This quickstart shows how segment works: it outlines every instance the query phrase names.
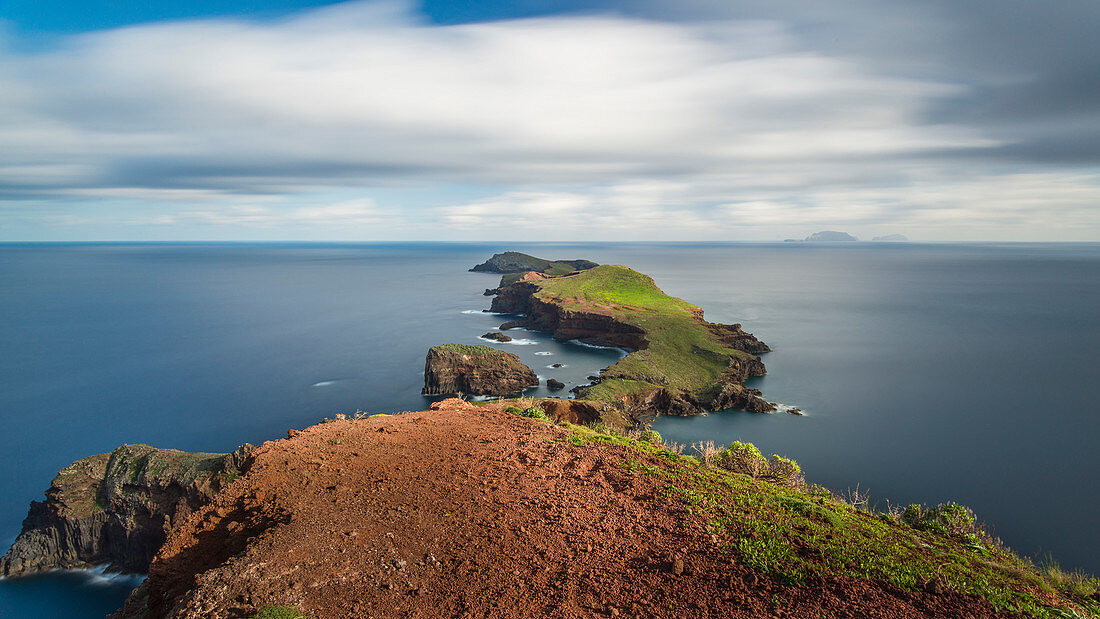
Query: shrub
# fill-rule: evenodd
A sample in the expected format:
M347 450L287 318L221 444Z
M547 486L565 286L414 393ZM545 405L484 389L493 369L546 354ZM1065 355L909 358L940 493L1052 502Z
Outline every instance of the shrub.
M755 478L760 476L768 469L768 463L756 446L750 443L735 441L726 448L718 452L714 457L714 465L726 470L751 476Z
M794 487L802 486L805 482L801 468L796 461L773 454L768 462L768 470L765 476L774 481Z
M900 521L916 529L959 540L970 549L985 555L991 554L987 546L997 547L1001 542L985 531L977 522L971 508L952 502L928 508L918 504L911 504L902 511Z
M712 444L700 443L695 447L702 455L703 463L712 463L722 469L795 487L799 487L805 484L803 473L796 461L773 454L770 459L766 459L755 445L746 442L734 441L730 446L715 453Z
M522 409L516 406L506 406L503 410L509 413L524 417L538 419L546 421L552 421L541 408L537 406L530 406Z
M647 429L639 434L639 440L655 445L661 444L663 439L659 432L651 429Z

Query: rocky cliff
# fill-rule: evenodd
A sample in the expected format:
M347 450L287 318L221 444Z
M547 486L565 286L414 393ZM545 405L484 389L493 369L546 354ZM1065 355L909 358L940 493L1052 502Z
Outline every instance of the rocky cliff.
M486 346L476 345L446 344L432 347L426 355L424 375L425 383L422 391L423 395L438 395L457 394L506 396L520 394L525 388L539 385L539 379L532 370L521 362L518 356Z
M245 446L230 454L190 453L141 445L125 445L109 453L84 458L60 471L46 492L46 501L32 503L20 534L9 551L0 560L0 575L15 576L56 568L80 568L104 564L123 571L144 572L169 531L177 522L209 501L213 495L247 469L251 446Z
M683 415L734 408L755 412L768 412L776 409L759 391L742 385L748 377L765 375L766 367L756 355L770 351L769 347L739 325L706 322L700 308L662 293L649 277L622 266L604 265L587 271L557 277L515 281L496 289L490 311L524 316L515 324L553 334L554 338L625 349L630 353L622 361L601 372L598 382L575 390L579 398L622 402L636 420L656 413Z

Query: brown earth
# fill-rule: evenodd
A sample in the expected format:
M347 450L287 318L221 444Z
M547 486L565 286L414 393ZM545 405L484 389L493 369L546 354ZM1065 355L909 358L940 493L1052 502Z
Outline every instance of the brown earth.
M569 444L568 429L451 399L424 412L324 423L256 448L250 470L174 531L152 564L148 583L149 617L244 618L263 605L293 605L314 619L357 617L642 617L994 617L986 602L948 592L932 595L849 578L830 579L800 587L784 585L743 565L704 530L702 520L660 493L660 481L622 469L625 458L656 459L625 447Z

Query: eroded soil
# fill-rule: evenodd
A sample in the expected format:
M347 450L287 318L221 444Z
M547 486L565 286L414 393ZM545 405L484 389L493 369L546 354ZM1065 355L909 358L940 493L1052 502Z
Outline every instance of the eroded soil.
M661 480L625 471L626 458L648 458L626 447L569 444L567 429L450 399L431 411L317 425L257 448L252 469L173 533L152 566L149 583L150 617L243 618L265 605L292 605L313 618L380 617L642 617L994 617L986 602L948 592L940 595L903 591L867 581L840 578L799 586L786 586L739 563L734 553L705 531L701 520L661 493Z

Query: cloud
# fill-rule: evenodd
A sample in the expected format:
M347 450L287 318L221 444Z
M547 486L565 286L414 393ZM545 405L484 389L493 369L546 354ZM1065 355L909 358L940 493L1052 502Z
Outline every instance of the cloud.
M1034 165L1082 164L1095 156L1091 137L1060 150L1063 136L1096 127L1095 115L1072 106L1068 116L1051 105L1027 108L1024 84L1046 83L1052 91L1087 99L1096 91L1035 62L1018 71L978 52L952 65L941 50L971 50L944 21L958 11L947 4L922 6L842 2L835 11L786 3L689 3L627 15L624 11L444 26L426 24L403 4L351 2L272 21L208 20L143 25L71 36L52 50L0 54L0 201L36 202L45 213L73 201L144 201L161 205L164 212L141 216L159 226L204 223L226 227L375 225L410 232L434 221L475 233L508 217L519 224L553 220L651 239L672 230L706 237L717 218L767 234L806 222L860 225L947 225L977 218L942 219L942 209L974 209L979 188L960 181L960 174L1001 188L1017 177L1055 183L1047 201L1033 200L1028 208L1074 221L1073 236L1095 237L1100 221L1077 211L1081 196L1100 198L1095 177L1075 176L1072 196L1057 189L1070 170L1035 170ZM325 206L322 195L418 191L426 187L480 187L481 198L406 204L398 198ZM995 42L1012 28L986 26L981 37ZM1011 129L1009 120L1027 112L1035 121Z

